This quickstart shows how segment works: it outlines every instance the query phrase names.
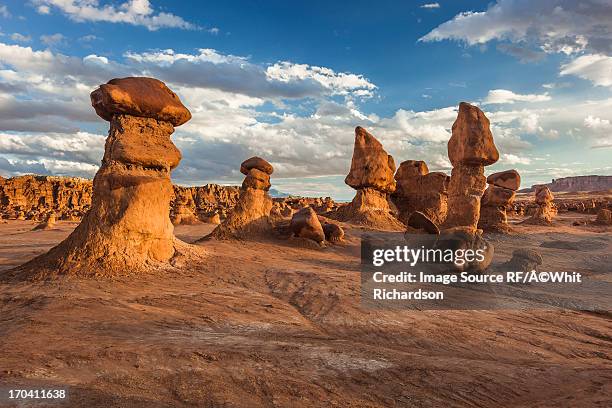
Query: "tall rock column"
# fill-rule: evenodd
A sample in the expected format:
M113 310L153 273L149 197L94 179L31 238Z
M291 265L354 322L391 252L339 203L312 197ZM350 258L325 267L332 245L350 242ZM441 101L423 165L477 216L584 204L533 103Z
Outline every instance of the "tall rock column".
M349 173L345 179L346 184L357 190L356 196L350 204L340 208L335 216L339 220L380 229L402 230L406 227L391 214L391 209L389 205L389 194L395 191L396 185L394 178L395 164L392 156L388 155L379 141L362 127L356 127L354 149Z
M478 227L486 231L504 233L509 231L509 226L507 220L507 207L511 205L515 197L515 192L520 186L520 174L515 170L508 170L491 174L487 178L488 186L484 194L481 202L480 217Z
M180 162L182 155L170 139L175 127L188 121L192 116L176 95L162 82L153 78L132 77L112 80L90 93L92 104L98 115L111 123L101 166L94 178L91 209L68 238L46 253L23 265L20 269L37 273L36 269L47 270L46 274L101 275L128 274L166 263L173 257L177 243L169 217L169 206L172 194L170 173Z
M448 214L442 229L457 228L467 232L476 232L480 211L480 202L486 186L486 179L484 175L484 167L495 163L499 158L499 154L493 140L489 121L484 114L478 107L462 102L459 106L458 116L452 127L452 135L448 143L448 156L453 166L448 191Z

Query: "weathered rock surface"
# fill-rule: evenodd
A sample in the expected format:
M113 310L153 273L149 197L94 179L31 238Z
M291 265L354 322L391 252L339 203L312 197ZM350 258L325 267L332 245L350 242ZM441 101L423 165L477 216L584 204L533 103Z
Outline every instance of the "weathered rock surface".
M267 192L270 188L269 173L260 170L255 167L251 167L248 171L241 188L238 202L226 218L208 237L220 239L246 239L254 237L267 235L272 229L270 218L273 202ZM242 162L241 169L246 168L245 163L252 162L256 162L261 159L254 157ZM271 174L274 169L270 169Z
M45 219L47 213L51 211L56 214L57 219L64 220L80 219L89 209L91 205L92 187L92 181L80 178L26 175L12 178L2 179L0 183L0 217L7 219L17 219L21 213L23 219L27 219L41 221Z
M352 202L339 208L333 213L327 214L331 218L377 229L396 230L402 230L406 227L393 215L389 203L389 193L395 191L396 185L394 178L395 166L393 158L385 152L381 144L376 138L361 127L356 127L355 132L355 142L350 171L345 180L346 184L358 190Z
M116 95L105 98L98 96L105 91L95 90L92 98L97 108L110 116L110 128L101 165L94 179L91 209L68 238L48 252L21 266L18 270L25 274L40 277L62 274L89 276L127 274L142 272L168 263L175 253L178 243L173 234L173 227L169 217L169 206L172 195L170 171L178 165L181 154L169 139L174 130L173 125L158 118L129 116L125 114L125 105L116 103L134 95L132 101L142 108L148 105L145 99L162 100L167 97L166 87L151 88L149 78L129 80L130 90L118 100ZM148 106L148 114L159 113L162 117L172 111L166 108L156 111ZM130 92L139 88L139 84L148 89L146 93L136 95Z
M323 242L325 239L325 233L315 211L310 207L305 207L294 214L290 223L290 229L294 237L297 237L310 239L316 242Z
M518 271L529 272L533 270L539 271L539 267L544 263L542 257L538 251L531 249L525 249L521 248L514 251L511 259L502 266L502 269L509 271Z
M395 164L393 159L383 148L382 144L371 134L361 127L356 127L355 132L355 142L350 171L345 179L345 183L355 189L371 188L388 193L395 191L395 182L394 178L395 168Z
M490 123L488 119L478 107L462 102L459 106L458 116L452 127L452 135L448 143L448 156L454 167L461 164L469 166L486 166L497 162L499 158L499 154L493 140L492 134L490 130Z
M345 233L341 226L333 223L324 223L323 227L325 238L327 241L335 243L340 242L343 240Z
M406 224L410 215L414 212L418 211L426 215L431 221L437 225L441 225L445 220L447 213L447 201L448 197L447 192L450 177L443 173L439 172L435 172L429 173L426 163L422 161L407 160L401 163L395 175L397 186L396 191L390 195L391 200L398 210L398 216L399 220Z
M535 202L537 206L532 216L523 222L529 224L546 225L550 225L553 219L557 214L557 210L553 202L554 196L546 186L543 185L536 187L535 198Z
M105 120L110 121L114 115L121 114L137 117L151 118L166 122L174 126L182 125L191 119L191 113L181 102L177 95L168 88L163 82L153 78L139 77L127 77L129 78L112 79L91 93L91 102L97 114Z
M256 169L269 175L273 174L273 166L269 162L259 157L255 156L246 160L241 164L240 168L240 172L245 175L248 175L251 169Z
M491 174L487 179L489 185L481 200L480 216L478 224L478 227L486 231L504 233L509 231L510 229L507 219L507 210L512 204L515 197L515 191L520 185L520 176L515 169Z
M462 227L467 231L475 232L480 216L480 201L485 189L486 181L484 174L484 166L495 163L499 157L490 129L490 122L479 108L462 102L459 107L458 116L452 127L452 135L448 143L448 155L453 166L448 191L448 214L442 229Z
M521 181L520 174L516 170L512 169L513 170L508 170L491 174L487 178L487 183L493 185L505 188L511 190L515 191L519 189Z

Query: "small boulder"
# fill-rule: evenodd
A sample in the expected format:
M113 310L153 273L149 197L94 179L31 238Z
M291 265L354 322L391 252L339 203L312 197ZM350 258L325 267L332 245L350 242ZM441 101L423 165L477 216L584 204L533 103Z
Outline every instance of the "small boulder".
M325 239L325 234L320 222L315 211L310 207L305 207L294 214L290 223L290 230L295 237L306 238L318 242L323 242Z
M342 241L345 235L343 229L339 225L332 223L326 223L323 227L325 239L330 242L338 242Z
M508 271L519 272L517 271L529 272L533 270L538 271L543 262L542 257L538 251L531 249L521 248L514 251L512 257L508 262L503 265L503 268Z

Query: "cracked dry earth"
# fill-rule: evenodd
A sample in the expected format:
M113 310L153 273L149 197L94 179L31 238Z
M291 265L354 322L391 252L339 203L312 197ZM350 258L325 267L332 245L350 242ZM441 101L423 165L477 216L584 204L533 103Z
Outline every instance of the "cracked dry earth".
M68 388L69 401L49 406L92 407L592 407L606 407L612 403L612 323L609 315L569 311L371 311L359 307L359 235L364 231L347 227L347 242L321 250L294 247L280 240L262 243L206 241L206 261L174 270L110 280L67 280L44 283L0 283L0 387ZM547 268L573 267L582 272L597 271L610 281L611 231L594 227L570 227L574 216L559 217L555 227L516 226L517 234L496 239L495 263L505 263L517 247L533 247L542 252ZM41 253L64 238L76 224L61 221L53 231L31 231L33 224L27 221L11 221L0 225L0 268L7 269ZM213 225L178 226L176 236L191 243L213 229ZM546 241L597 243L586 252L539 245Z

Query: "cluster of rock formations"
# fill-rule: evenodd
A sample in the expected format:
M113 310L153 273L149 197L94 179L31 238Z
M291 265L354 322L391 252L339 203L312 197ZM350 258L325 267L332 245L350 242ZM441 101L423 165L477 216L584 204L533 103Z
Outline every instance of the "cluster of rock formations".
M25 175L6 179L0 177L0 218L42 221L46 220L49 213L53 212L57 220L80 221L91 207L92 187L92 181L86 179L66 177ZM234 206L238 200L239 188L232 186L223 186L215 184L208 184L203 186L191 187L173 186L173 193L170 206L170 216L174 224L189 223L194 220L188 214L194 214L200 222L210 222L215 219L224 219L226 215Z
M91 208L70 236L48 252L21 266L23 272L41 274L42 269L54 274L99 275L113 275L127 272L132 273L168 263L180 245L173 235L173 226L168 215L173 189L169 174L180 162L182 155L170 139L175 127L189 120L191 115L178 98L163 82L150 78L124 78L111 80L91 93L92 104L98 115L111 122L101 166L94 178Z
M513 203L520 184L520 175L513 169L484 176L484 167L495 163L499 158L488 119L478 107L461 102L448 144L448 156L453 167L450 177L440 172L430 172L425 162L412 160L402 162L396 172L394 160L374 136L361 127L355 128L355 141L350 170L344 182L356 190L355 198L347 205L338 205L330 197L316 199L293 197L273 200L269 194L273 165L259 157L252 157L241 163L240 170L245 177L240 188L211 185L200 187L172 186L169 173L180 163L181 154L170 138L176 127L188 121L192 116L179 99L163 82L150 78L124 78L109 81L91 93L92 105L99 116L111 123L101 166L92 183L82 179L30 176L0 180L0 210L4 218L42 220L34 229L51 229L58 219L83 220L68 238L45 254L19 267L16 272L40 276L52 274L99 275L134 272L166 264L186 245L174 238L173 225L207 222L219 224L206 239L240 239L269 236L285 228L293 238L318 243L343 241L344 231L340 225L328 221L327 217L375 229L437 235L436 247L470 250L485 249L485 259L462 265L461 270L483 271L491 262L494 247L483 238L482 230L508 232L507 211L517 212L526 209ZM535 196L536 207L527 223L550 224L557 211L551 191L545 186L537 186ZM516 252L510 262L518 268L536 267L541 264L541 257L525 252ZM595 223L609 226L612 222L609 202L601 204Z
M240 190L238 187L230 186L223 186L215 184L208 184L203 186L191 187L174 186L174 192L171 201L170 216L174 225L185 224L192 224L202 222L207 223L218 224L226 218L238 201Z
M57 219L64 220L79 220L91 207L92 185L90 180L68 177L60 177L27 175L8 179L0 178L0 217L7 219L25 219L39 221L45 221L50 213L54 213Z
M406 227L392 214L388 196L396 190L396 183L394 178L395 164L392 156L388 155L378 140L363 128L358 126L355 130L355 138L354 149L349 173L344 180L346 184L357 190L356 194L352 202L338 209L332 216L336 219L373 228L389 230L402 230Z
M499 232L507 232L509 228L506 209L513 203L515 196L515 191L520 187L520 174L515 170L508 170L491 174L487 178L488 186L481 201L480 217L478 227L484 231Z

